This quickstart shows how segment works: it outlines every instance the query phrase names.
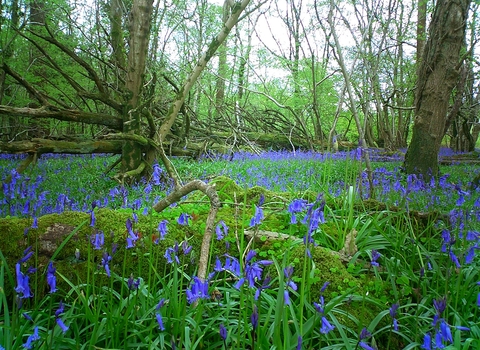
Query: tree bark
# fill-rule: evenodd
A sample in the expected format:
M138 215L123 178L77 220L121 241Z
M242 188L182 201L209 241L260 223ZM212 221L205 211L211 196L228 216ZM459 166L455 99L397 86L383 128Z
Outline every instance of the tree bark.
M460 51L464 44L466 25L470 0L439 0L436 5L429 31L429 36L423 54L419 71L415 103L415 119L412 138L405 157L405 170L410 174L422 174L426 180L438 173L438 154L444 133L450 96L453 89L457 82L461 65Z
M142 91L143 79L145 70L150 32L150 25L153 8L153 0L134 0L132 7L131 14L129 46L127 71L125 88L129 93L129 97L123 115L123 133L141 135L140 122L140 117L141 111L139 107L140 96ZM124 144L122 152L122 171L126 173L138 168L142 162L142 158L143 154L141 145L134 141L127 140Z

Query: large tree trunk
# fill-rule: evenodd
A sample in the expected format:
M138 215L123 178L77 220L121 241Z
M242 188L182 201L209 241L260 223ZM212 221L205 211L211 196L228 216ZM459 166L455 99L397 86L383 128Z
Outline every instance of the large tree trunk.
M429 31L429 36L423 52L420 64L415 103L415 119L412 139L405 158L405 170L409 173L420 174L427 178L438 173L438 154L444 134L450 97L452 91L457 82L461 65L460 51L463 46L470 0L439 0L436 5Z
M143 80L145 70L150 32L151 15L153 10L153 0L134 0L132 7L130 25L130 31L128 61L126 80L125 86L130 95L124 111L123 116L124 123L123 129L124 133L140 135L140 117L141 111L139 107L140 95L142 90ZM142 158L143 154L141 145L134 141L125 141L122 153L122 170L124 173L133 171L139 168L142 162Z

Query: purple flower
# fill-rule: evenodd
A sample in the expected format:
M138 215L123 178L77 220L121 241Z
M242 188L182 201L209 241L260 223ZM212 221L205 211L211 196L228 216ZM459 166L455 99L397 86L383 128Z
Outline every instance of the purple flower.
M453 340L450 328L448 324L442 319L440 323L440 333L441 335L443 340L452 343L453 341Z
M137 290L139 287L140 282L140 278L137 278L136 281L133 277L133 275L130 275L129 279L127 281L127 285L129 290Z
M59 317L64 311L64 306L63 301L60 301L58 309L55 312L55 317Z
M98 232L100 233L96 233L94 237L92 239L92 243L94 247L94 250L101 250L104 244L104 233L101 231Z
M159 326L159 330L162 331L166 330L165 329L163 322L163 320L161 315L158 311L156 314L156 319Z
M254 204L255 209L255 213L250 222L250 226L253 227L261 224L262 219L263 221L264 216L262 208L255 205Z
M371 337L371 334L366 327L364 327L361 332L360 335L360 340L367 339L365 338Z
M302 344L303 340L301 336L298 336L297 345L296 350L301 350L302 348Z
M164 306L166 302L164 298L161 298L159 302L156 307L156 310L158 310Z
M56 321L58 325L61 329L63 333L67 333L66 332L69 328L69 327L65 325L63 321L59 318L57 318Z
M199 299L209 299L210 297L208 293L208 281L202 282L198 277L194 277L194 281L190 288L186 290L187 301L191 304L195 302Z
M57 291L56 286L56 277L55 272L56 274L56 269L53 265L53 262L50 261L50 262L47 269L47 284L49 285L50 289L50 293L54 293Z
M461 266L459 262L457 257L451 249L449 252L449 254L450 258L457 268L460 268Z
M177 220L178 224L186 226L190 225L188 220L192 217L190 215L186 213L182 213Z
M253 327L254 331L256 329L258 325L258 321L259 317L257 307L255 304L254 307L253 311L251 315L251 323Z
M28 261L32 256L33 255L32 246L30 246L26 248L23 253L23 257L19 260L19 263L22 264Z
M320 291L320 293L324 293L327 287L329 286L330 282L328 281L326 282L325 282Z
M327 319L325 318L327 317L322 316L320 332L323 334L327 334L331 331L335 329L335 326L331 325Z
M438 314L439 316L443 313L446 308L446 297L439 299L434 299L433 302L435 308L437 312L437 316Z
M442 341L442 336L441 334L437 332L435 335L435 347L436 349L440 349L445 348L445 347Z
M33 222L31 228L36 229L38 228L38 219L36 216L33 218Z
M427 350L432 350L432 345L431 347L432 342L431 335L430 333L426 333L424 337L423 345L421 347L422 349Z
M291 218L290 223L292 224L296 224L297 222L296 213L299 213L303 211L307 208L307 203L305 200L301 199L296 199L291 202L288 207L288 211L291 215Z
M93 209L90 213L90 226L92 227L96 226L95 225L96 220L94 211Z
M110 277L110 271L109 262L111 261L112 257L106 252L104 252L103 255L101 262L101 264L104 268L108 277Z
M222 219L217 225L216 228L216 232L217 240L221 240L228 235L228 227Z
M393 327L395 331L398 331L398 322L396 318L398 307L399 309L399 304L397 303L393 303L389 310L389 311L391 318L392 316L393 322Z
M221 325L220 323L219 331L221 338L225 341L227 337L227 330L222 323Z
M379 263L376 261L379 259L381 255L380 254L377 250L372 250L371 253L371 265L374 266L379 266Z
M188 243L186 240L182 242L182 248L184 255L188 255L191 251L193 247L188 245Z
M162 240L164 239L166 234L167 234L168 230L167 223L168 225L168 220L163 220L159 223L158 227L158 231L160 235L160 239Z
M25 298L29 298L33 296L30 289L29 284L29 277L27 274L23 274L21 271L21 267L20 263L15 264L16 274L17 285L15 289L16 293L19 294L19 298L23 299Z
M32 343L40 339L38 331L38 326L37 326L33 328L35 329L34 330L33 334L28 337L26 343L23 344L23 348L28 349L32 349Z
M358 343L358 345L362 348L366 350L374 350L376 349L372 347L366 343L361 341L361 342Z
M177 255L179 248L177 243L174 247L171 247L167 248L165 253L164 256L166 258L167 262L171 264L172 263L175 261L178 265L180 262L178 257L178 253Z

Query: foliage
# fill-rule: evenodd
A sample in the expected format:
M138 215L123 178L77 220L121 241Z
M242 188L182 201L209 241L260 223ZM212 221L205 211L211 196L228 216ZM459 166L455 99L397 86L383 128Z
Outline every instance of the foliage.
M208 280L204 284L195 277L197 256L208 208L207 201L200 196L193 195L161 214L152 213L148 208L170 189L157 178L160 169L147 181L122 189L100 174L113 159L106 157L44 157L26 176L15 175L12 182L4 187L0 225L8 238L1 239L0 278L4 287L0 294L1 321L0 344L8 349L48 347L52 349L94 347L111 348L144 347L200 349L205 348L346 348L409 349L422 346L427 349L448 345L455 348L474 349L480 345L480 335L477 317L478 275L479 196L469 190L465 179L472 175L462 167L449 167L452 175L426 185L418 179L405 178L394 170L395 164L379 163L376 172L377 195L388 204L397 201L397 206L375 209L367 202L361 201L359 186L363 186L362 167L353 155L278 154L271 153L260 156L237 154L232 162L206 159L195 164L179 159L175 161L181 175L187 177L202 175L206 178L222 172L236 177L238 184L223 175L212 179L223 201L211 255ZM51 226L60 223L71 225L46 254L41 242ZM432 195L442 198L431 203L431 208L449 215L421 222L415 215L415 207L422 208ZM294 238L281 241L271 240L262 236L262 230L288 233ZM352 230L357 231L350 257L339 253ZM50 179L61 177L69 193L61 197L56 183ZM4 159L4 180L19 159ZM258 237L250 244L242 230L258 230ZM317 173L295 181L304 172L303 163ZM278 192L284 177L291 187ZM271 190L249 186L260 181Z

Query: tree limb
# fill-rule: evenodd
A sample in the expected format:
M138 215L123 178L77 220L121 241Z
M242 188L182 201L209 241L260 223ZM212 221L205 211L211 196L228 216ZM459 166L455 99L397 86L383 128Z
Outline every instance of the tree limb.
M211 186L200 180L194 180L175 190L169 195L153 206L153 208L156 212L160 212L179 200L184 196L196 190L198 190L207 195L210 200L211 207L207 218L204 236L202 242L200 253L199 262L198 277L201 281L205 281L210 251L210 245L213 233L216 215L218 210L221 206L220 200L214 186Z

